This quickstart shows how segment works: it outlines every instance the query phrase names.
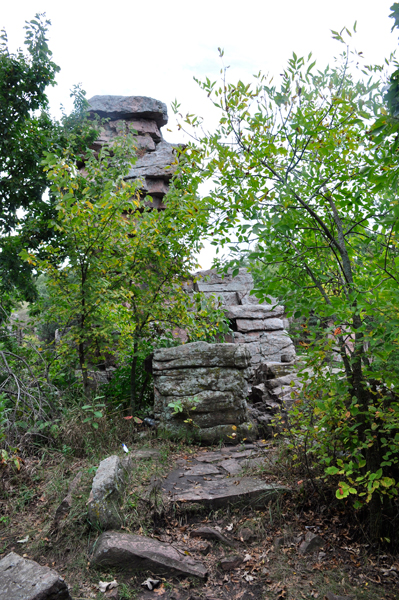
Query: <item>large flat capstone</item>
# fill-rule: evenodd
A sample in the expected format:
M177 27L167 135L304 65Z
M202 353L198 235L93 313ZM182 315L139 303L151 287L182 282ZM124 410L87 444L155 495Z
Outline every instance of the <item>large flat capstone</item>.
M31 560L26 559L13 552L12 552L0 561L0 600L72 600L65 582L56 571L41 565Z
M97 95L88 100L89 104L89 111L98 114L101 118L122 119L142 118L155 120L159 127L163 127L168 121L166 104L158 100L149 97L141 96Z
M147 537L116 532L105 532L97 539L91 559L91 564L95 566L104 566L117 567L129 570L150 570L156 574L165 572L173 574L206 578L207 570L203 564L195 560L180 550L169 544Z

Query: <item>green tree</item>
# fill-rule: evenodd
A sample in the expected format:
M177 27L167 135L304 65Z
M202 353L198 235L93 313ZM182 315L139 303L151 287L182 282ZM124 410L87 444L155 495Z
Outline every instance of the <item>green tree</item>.
M312 396L323 403L314 407L319 416L329 413L331 420L324 419L331 437L319 445L328 474L340 474L343 480L336 491L339 498L358 493L357 507L366 502L370 510L370 530L375 539L382 533L382 500L397 494L397 453L393 459L391 448L398 436L398 399L389 390L391 384L397 385L399 372L386 369L388 359L398 348L398 323L395 305L398 297L396 234L398 226L396 201L378 179L382 171L394 168L383 140L378 146L368 133L371 124L382 112L381 67L360 67L364 77L356 71L354 63L362 58L346 48L334 67L317 70L311 56L306 60L295 55L289 61L279 88L260 73L252 86L239 81L236 85L226 82L226 69L221 83L206 81L199 83L221 114L217 131L200 136L188 147L184 164L186 178L191 172L194 188L201 180L213 180L213 187L206 201L217 216L213 233L214 243L227 246L232 256L239 256L241 244L256 240L257 248L247 256L251 263L261 263L269 268L269 277L259 282L256 293L259 297L278 296L299 316L315 315L323 323L308 350L313 359L314 379L324 383ZM336 350L342 362L344 379L326 373L324 361L331 350ZM330 470L334 459L329 443L338 430L341 467ZM187 116L184 123L198 131L204 126L197 117ZM325 394L326 377L331 378L331 394ZM342 32L333 32L335 38L343 42Z
M0 288L2 295L2 305L7 309L18 299L33 301L37 296L35 282L30 265L19 258L21 249L28 248L44 255L46 245L58 237L50 224L56 213L55 206L56 200L51 193L47 193L48 183L46 174L43 170L42 161L46 151L64 148L74 142L75 152L83 154L97 134L91 125L83 119L87 105L84 92L76 85L71 94L74 98L74 110L70 116L64 115L60 122L55 121L49 116L48 107L47 87L55 85L55 77L60 68L52 61L52 54L47 43L47 32L51 22L45 19L45 14L37 14L25 27L26 54L20 49L14 54L9 51L6 32L3 30L0 36Z
M12 292L17 286L28 300L36 296L28 265L18 259L18 252L22 247L21 242L15 231L25 227L39 239L43 233L43 223L51 214L51 203L43 197L47 182L41 164L44 149L49 147L54 125L47 111L48 107L46 88L55 84L55 75L60 69L51 59L52 54L48 47L46 35L50 21L45 20L45 15L37 14L34 20L26 23L25 35L26 55L20 50L14 54L9 52L6 32L3 30L0 37L0 195L0 284L4 291Z
M165 210L160 212L151 210L137 192L138 183L126 182L125 178L134 159L134 139L129 135L118 139L109 148L104 146L98 155L93 151L86 151L84 170L76 169L77 157L73 148L65 150L62 155L47 152L45 161L52 192L57 199L57 216L53 224L63 241L62 247L47 247L48 256L44 261L25 251L23 257L46 275L49 307L45 314L45 318L59 323L63 334L61 344L57 349L60 359L75 356L82 373L85 395L89 389L89 367L108 353L129 354L132 358L131 373L131 411L136 409L141 394L136 385L138 360L145 348L154 344L154 338L170 335L175 327L186 327L194 337L209 335L225 327L222 312L211 309L191 310L189 298L184 289L184 278L195 265L192 252L198 248L202 223L186 219L191 207L172 191Z

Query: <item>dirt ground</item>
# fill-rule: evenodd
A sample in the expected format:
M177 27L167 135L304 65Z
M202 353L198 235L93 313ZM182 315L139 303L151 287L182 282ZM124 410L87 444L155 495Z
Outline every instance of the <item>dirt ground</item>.
M328 593L355 599L399 599L399 558L385 550L374 548L368 541L360 523L338 503L321 501L309 482L297 482L282 459L271 461L270 468L251 472L258 477L283 483L291 488L290 492L259 510L247 505L225 507L212 511L196 506L165 505L158 494L148 494L148 484L156 478L165 477L179 460L196 454L198 447L148 437L131 444L131 449L153 448L160 452L160 458L137 462L134 466L123 505L124 531L148 536L186 548L186 553L205 564L209 573L207 581L167 576L148 572L132 573L92 568L89 560L91 548L99 533L88 521L86 504L98 462L113 452L98 453L89 459L72 457L68 452L46 451L40 456L26 458L19 472L9 467L0 472L0 559L12 551L56 570L67 581L73 600L103 599L107 596L98 589L99 582L116 580L118 585L108 597L126 599L203 600L299 599L326 598ZM54 525L55 511L66 494L71 481L81 470L82 478L73 496L72 510L58 527ZM234 547L215 540L203 540L190 535L194 530L207 525L232 540ZM319 534L325 542L317 551L302 555L298 549L307 532ZM151 591L141 584L149 577L159 581Z

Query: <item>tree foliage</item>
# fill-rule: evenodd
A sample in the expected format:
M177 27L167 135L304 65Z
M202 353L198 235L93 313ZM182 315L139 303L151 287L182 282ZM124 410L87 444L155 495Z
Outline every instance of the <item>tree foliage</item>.
M2 292L2 305L7 309L15 299L35 300L37 292L31 266L19 258L21 249L28 248L44 255L46 245L56 238L57 234L51 226L55 213L55 198L48 191L48 180L42 164L45 152L59 150L74 143L76 152L83 154L87 147L97 134L94 128L83 119L87 103L80 86L75 86L71 94L74 98L74 110L70 116L64 115L58 123L49 115L47 89L55 84L55 77L60 68L52 61L52 53L48 47L47 32L51 22L42 14L37 14L25 27L25 39L26 53L20 50L13 54L9 50L6 32L2 30L0 48L0 288Z
M27 298L31 298L35 295L28 267L18 260L18 252L21 248L21 243L14 234L17 228L28 227L33 235L43 231L42 224L51 212L51 205L42 197L47 185L41 164L43 150L49 147L54 127L53 123L47 111L48 107L46 88L55 83L55 76L60 68L51 60L52 54L48 47L46 35L50 21L46 20L44 15L37 14L35 19L25 24L25 37L26 55L20 50L14 54L9 52L6 32L2 30L0 49L0 228L1 240L0 269L1 283L4 290L12 291L17 285Z
M146 353L155 344L154 339L172 335L173 329L185 327L193 337L211 336L225 327L222 313L210 306L191 311L189 298L184 288L184 279L194 267L193 251L199 244L200 221L187 220L190 207L171 192L165 211L152 211L138 193L139 182L125 181L134 158L134 139L129 135L115 140L111 147L104 146L98 155L93 151L86 151L84 168L79 171L76 166L78 157L72 148L67 149L60 155L47 152L44 162L53 193L57 199L57 216L53 223L62 240L62 246L48 246L46 259L40 260L33 253L23 252L24 258L46 274L50 306L44 317L59 323L62 339L56 351L63 364L69 357L71 368L77 361L82 374L85 393L89 390L89 370L104 362L107 355L131 355L131 408L135 408L141 393L137 386L137 362L145 347Z
M221 83L206 81L198 82L220 113L219 125L214 132L200 135L203 125L199 119L188 115L184 121L195 130L196 142L189 145L184 166L186 176L192 172L192 181L212 180L214 186L205 201L216 216L213 234L214 243L228 247L233 264L239 264L242 244L257 243L247 256L254 269L264 264L269 275L260 279L256 292L260 298L281 297L288 308L304 319L314 315L317 326L312 329L307 349L313 374L300 399L299 427L318 432L309 447L316 462L323 456L326 475L341 474L337 497L345 498L347 489L358 496L357 507L366 503L370 507L372 535L377 536L381 530L384 498L396 496L399 482L397 442L399 438L397 397L390 389L398 384L399 372L393 359L398 350L398 319L397 238L399 227L397 201L390 188L390 176L398 166L388 140L370 135L370 127L383 111L381 67L362 67L361 57L346 48L334 66L318 71L311 55L306 59L293 54L278 86L259 73L253 84L227 82L225 68ZM333 352L341 365L336 372L326 369ZM344 43L343 33L333 32L336 39ZM325 379L331 392L325 394Z

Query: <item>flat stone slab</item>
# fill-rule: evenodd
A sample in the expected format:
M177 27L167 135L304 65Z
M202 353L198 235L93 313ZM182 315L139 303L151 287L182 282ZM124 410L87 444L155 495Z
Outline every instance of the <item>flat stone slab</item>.
M169 544L147 537L116 532L105 532L98 538L90 561L92 566L102 566L117 567L129 570L150 570L156 574L165 572L173 574L203 578L207 577L207 570L204 565Z
M215 463L228 457L225 456L225 455L219 452L206 452L208 453L203 453L197 456L196 457L196 461L207 463Z
M224 448L219 451L201 452L187 460L178 460L179 468L172 471L162 483L161 488L166 502L189 503L197 503L213 507L225 506L229 504L242 503L255 504L261 507L279 494L289 491L287 487L268 483L255 477L245 476L245 469L266 466L266 459L270 462L269 450L249 444L243 447Z
M168 122L167 109L166 104L158 100L149 97L137 96L98 95L97 95L89 99L89 111L98 114L100 117L114 119L123 119L142 118L154 120L160 128Z
M220 343L210 344L203 341L199 341L175 347L156 349L154 353L153 365L153 369L157 371L161 370L171 370L192 367L232 367L240 369L246 369L249 365L249 357L245 349L233 344Z
M241 479L230 478L206 481L201 484L194 485L187 489L181 490L176 489L169 492L169 500L176 502L183 503L190 502L203 504L215 508L225 506L229 504L238 504L244 502L248 502L259 507L266 505L269 501L277 497L290 489L288 487L268 484L259 479L246 477L239 478Z
M278 306L268 305L249 304L244 306L229 306L226 308L227 312L227 317L230 319L270 319L284 314L284 306ZM252 327L252 329L256 329L256 327Z
M221 467L231 475L235 475L241 472L243 468L243 466L240 461L231 458L218 463L219 464L217 465Z
M0 600L72 600L65 582L56 572L48 567L42 566L34 561L26 559L13 552L12 552L0 561Z
M220 474L220 470L216 467L208 464L197 464L190 467L185 467L184 476L188 477L190 476L207 475L216 474Z

